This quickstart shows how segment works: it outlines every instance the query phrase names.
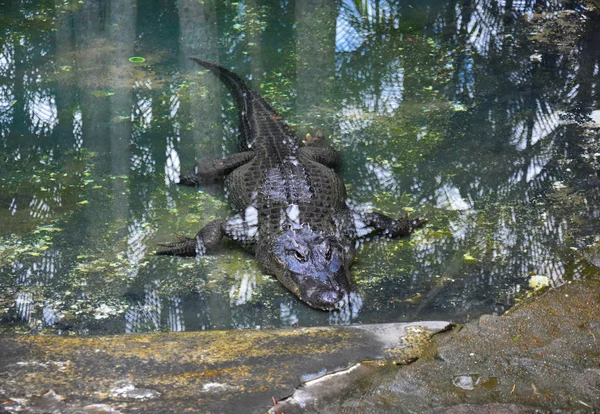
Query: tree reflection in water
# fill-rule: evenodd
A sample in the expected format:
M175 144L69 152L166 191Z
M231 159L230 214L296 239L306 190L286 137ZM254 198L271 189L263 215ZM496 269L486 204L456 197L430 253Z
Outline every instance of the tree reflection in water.
M582 277L597 277L599 183L596 161L598 130L580 126L600 103L598 14L585 13L581 4L573 2L570 12L562 12L561 3L532 1L400 2L395 1L291 2L242 1L228 5L180 0L160 9L134 0L102 2L11 2L3 13L0 52L0 143L2 148L0 207L0 320L3 327L21 330L93 333L242 328L444 318L463 321L485 312L503 312L528 285L531 276L544 276L551 286ZM237 129L234 104L215 78L201 74L187 59L191 54L219 62L244 76L276 106L302 136L319 131L331 136L344 158L343 174L355 208L376 208L397 216L413 209L427 214L432 224L410 240L366 243L353 272L362 307L359 312L320 313L299 304L269 277L262 275L251 257L229 244L221 255L189 260L150 257L156 242L175 232L189 233L212 218L227 213L220 188L208 186L197 192L175 186L181 164L191 164L194 158L222 156L235 151ZM563 17L577 24L564 26L563 37L544 44L545 31ZM131 56L144 56L145 63L129 62Z

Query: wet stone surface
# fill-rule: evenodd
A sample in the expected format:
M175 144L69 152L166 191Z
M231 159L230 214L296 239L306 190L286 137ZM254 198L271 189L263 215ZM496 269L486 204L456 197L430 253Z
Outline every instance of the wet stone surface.
M597 280L568 284L518 306L503 316L485 316L462 327L434 336L431 345L420 359L413 364L395 369L382 370L354 381L347 389L361 390L352 394L341 392L331 398L312 401L302 408L292 400L279 403L280 412L384 413L391 412L470 413L493 412L499 413L528 412L594 412L600 408L600 285Z
M244 412L265 412L271 404L272 397L281 398L291 394L302 380L339 372L364 360L411 361L419 357L432 334L446 328L448 322L422 322L413 324L389 324L336 328L312 328L291 330L241 331L220 331L172 334L128 335L108 337L0 336L0 407L9 412L180 412L186 410L205 412L240 412L238 407L244 407ZM386 367L383 363L373 363L375 372ZM369 375L373 370L362 370Z
M564 411L593 412L600 408L600 281L576 281L529 299L502 316L484 316L463 326L432 335L446 327L448 323L430 322L269 331L223 331L103 337L7 336L0 338L0 405L9 412L157 412L164 411L237 412L241 406L247 412L265 412L272 406L271 398L276 397L279 412L288 414L298 412L365 413L410 412L451 413Z

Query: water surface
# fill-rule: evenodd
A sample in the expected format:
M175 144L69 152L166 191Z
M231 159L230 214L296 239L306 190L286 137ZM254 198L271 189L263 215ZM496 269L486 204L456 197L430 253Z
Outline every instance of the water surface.
M534 285L551 287L582 277L599 277L600 149L597 130L600 111L598 18L579 5L565 13L556 2L428 1L241 1L218 5L214 1L16 1L0 4L0 327L12 332L107 333L279 327L442 319L463 322L485 313L502 313ZM272 277L261 274L253 257L229 241L218 254L194 259L153 257L157 242L174 240L175 234L193 235L208 221L231 214L219 186L181 187L175 183L179 171L202 158L221 157L236 151L237 121L235 105L220 81L186 58L194 55L234 70L265 96L301 136L322 132L342 154L342 174L354 208L378 210L393 216L425 215L431 224L408 239L366 242L353 268L353 281L363 305L330 314L304 306Z

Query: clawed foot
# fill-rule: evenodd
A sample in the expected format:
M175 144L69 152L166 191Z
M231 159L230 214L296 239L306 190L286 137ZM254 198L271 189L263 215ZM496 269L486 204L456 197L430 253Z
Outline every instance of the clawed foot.
M415 230L422 227L428 223L430 221L426 218L418 218L408 219L408 216L407 219L409 221L411 229Z
M399 236L408 236L416 230L424 226L428 223L428 219L419 217L415 218L409 218L407 214L406 216L398 220L394 220L395 224L391 227L392 229L391 233L392 237Z
M306 146L320 146L323 139L323 135L321 131L317 131L314 137L309 133L306 134L305 140L302 141L302 144Z

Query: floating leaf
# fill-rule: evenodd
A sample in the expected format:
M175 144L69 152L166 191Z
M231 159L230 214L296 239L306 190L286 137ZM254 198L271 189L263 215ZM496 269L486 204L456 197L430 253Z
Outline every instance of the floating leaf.
M478 261L477 259L468 253L466 253L463 255L463 259L465 263L473 263Z
M145 62L145 58L144 57L136 56L132 56L134 57L130 57L128 60L133 63L141 63Z
M422 296L420 293L416 293L415 295L411 297L404 300L406 302L416 304L420 303L422 300Z
M95 91L91 93L96 97L104 97L113 96L114 94L114 92L108 91Z
M530 55L529 60L534 63L538 63L542 62L543 57L542 56L540 53L537 53Z
M463 112L467 111L467 110L466 106L460 103L452 103L453 110L456 112Z

